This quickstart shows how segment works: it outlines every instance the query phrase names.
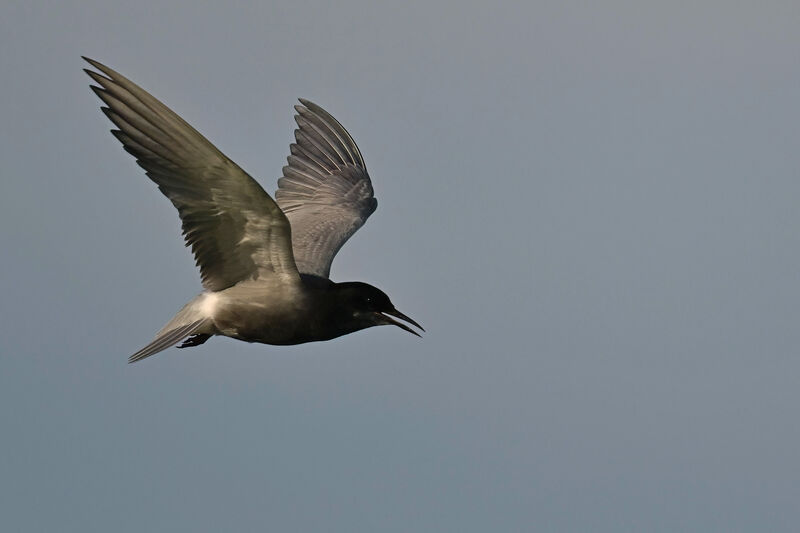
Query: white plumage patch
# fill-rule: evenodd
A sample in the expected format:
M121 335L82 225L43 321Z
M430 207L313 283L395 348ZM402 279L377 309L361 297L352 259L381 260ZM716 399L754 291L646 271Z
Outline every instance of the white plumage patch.
M213 318L216 309L219 296L214 293L206 293L203 299L200 303L200 310L204 317Z

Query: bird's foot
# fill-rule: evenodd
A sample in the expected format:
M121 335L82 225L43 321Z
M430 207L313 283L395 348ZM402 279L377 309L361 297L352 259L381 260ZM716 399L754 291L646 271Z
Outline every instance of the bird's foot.
M212 336L208 334L196 334L189 337L181 344L176 348L183 348L197 346L202 344L208 340Z

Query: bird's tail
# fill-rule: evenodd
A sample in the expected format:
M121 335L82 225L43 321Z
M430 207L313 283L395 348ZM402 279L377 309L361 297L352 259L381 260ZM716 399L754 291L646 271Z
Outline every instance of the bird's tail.
M214 334L213 322L204 308L203 304L208 294L201 294L183 307L156 335L154 340L128 358L128 363L134 363L175 345L194 334Z
M168 348L199 332L207 327L209 320L204 318L188 324L172 329L160 334L151 342L128 358L128 363L133 363L143 359Z

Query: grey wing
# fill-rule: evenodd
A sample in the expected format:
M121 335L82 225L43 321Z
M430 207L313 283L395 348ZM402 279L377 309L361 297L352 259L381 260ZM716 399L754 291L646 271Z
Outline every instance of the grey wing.
M101 108L117 128L112 132L178 210L187 246L191 246L205 288L214 291L222 290L246 279L256 279L276 275L291 278L299 277L292 253L290 224L279 207L257 182L176 114L140 87L111 69L95 61L83 58L103 74L86 69L87 74L100 86L90 86L107 107Z
M288 165L283 168L283 177L278 180L279 187L275 195L277 202L291 223L294 256L300 272L328 278L333 259L340 248L374 211L377 205L370 179L360 152L353 139L339 122L319 106L305 99L299 99L302 105L294 106L298 113L295 117L298 127L295 131L296 142L290 145L290 154L287 159Z

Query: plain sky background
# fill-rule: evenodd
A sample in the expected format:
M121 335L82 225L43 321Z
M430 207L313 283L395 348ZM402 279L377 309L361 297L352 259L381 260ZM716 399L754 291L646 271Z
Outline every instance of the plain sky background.
M788 2L280 2L40 2L5 0L0 8L0 523L2 531L127 532L160 531L402 532L633 531L796 531L800 520L800 104L800 3ZM117 143L82 70L81 54L96 58L130 77L183 116L273 193L292 138L294 99L306 96L330 110L357 139L373 180L380 208L342 250L333 266L332 279L373 282L429 331L422 341L396 328L374 328L332 341L293 347L252 345L221 338L189 350L171 350L131 366L125 362L201 287L190 254L183 246L175 210Z

